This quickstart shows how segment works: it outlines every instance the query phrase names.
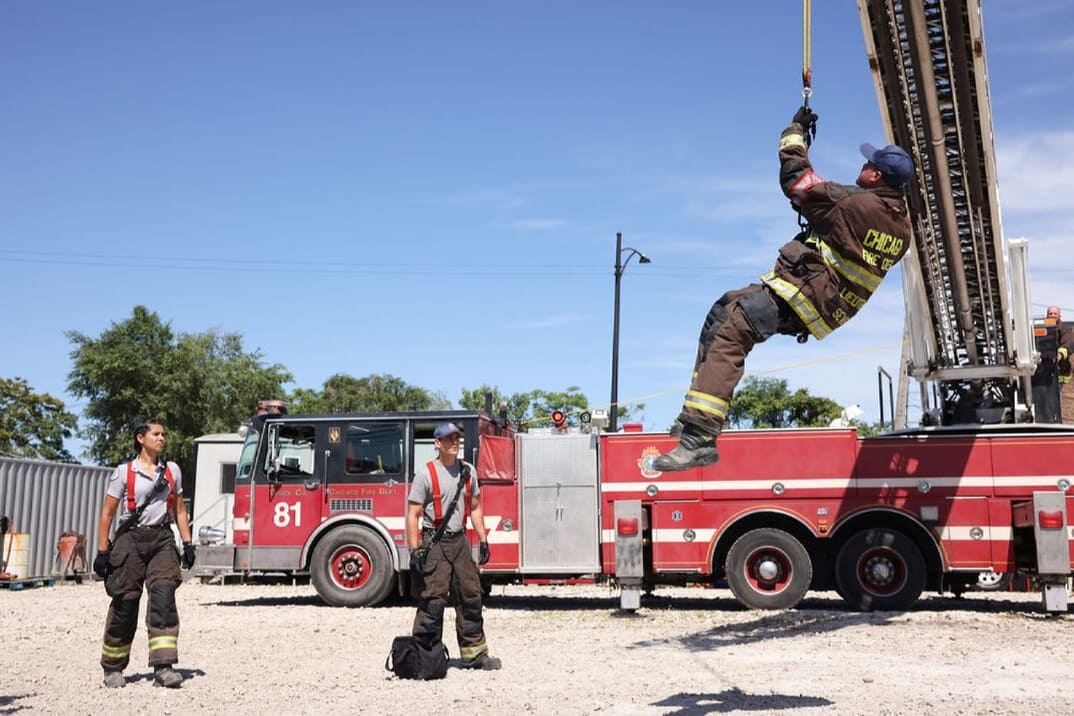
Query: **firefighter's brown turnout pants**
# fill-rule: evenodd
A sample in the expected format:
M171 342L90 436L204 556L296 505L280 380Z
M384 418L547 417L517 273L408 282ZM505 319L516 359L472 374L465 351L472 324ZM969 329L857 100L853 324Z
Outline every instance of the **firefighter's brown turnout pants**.
M464 532L451 536L445 536L430 548L426 557L423 587L420 580L416 580L415 588L420 586L417 612L413 624L412 635L431 647L442 640L444 611L450 594L453 599L456 616L456 633L462 661L467 664L488 651L483 628L482 603L482 588L477 567L471 553L471 546Z
M176 664L178 660L177 644L179 620L174 593L181 582L180 561L172 530L167 527L134 527L120 535L113 546L109 562L112 571L105 580L106 591L112 599L107 615L102 649L101 664L105 671L121 671L128 665L133 638L136 633L140 599L144 585L149 597L146 619L148 632L148 663L151 667Z
M706 434L718 434L725 424L733 392L744 374L745 359L756 344L763 342L776 333L798 335L806 330L804 324L785 302L761 284L752 284L745 288L725 293L711 308L702 327L692 381L679 420L697 427Z

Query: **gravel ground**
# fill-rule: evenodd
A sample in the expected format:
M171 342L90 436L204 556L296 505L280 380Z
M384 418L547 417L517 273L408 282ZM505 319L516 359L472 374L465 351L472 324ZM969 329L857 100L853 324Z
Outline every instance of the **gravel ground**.
M355 610L325 607L308 585L206 585L193 581L179 589L181 673L187 678L180 691L152 686L144 627L138 630L125 689L104 689L98 662L107 598L100 584L65 584L18 591L0 590L0 714L22 712L78 714L179 713L268 714L347 712L386 714L441 713L694 714L726 713L883 714L1074 713L1074 615L1044 616L1036 593L970 594L965 599L923 598L911 612L861 614L845 610L836 596L821 593L786 612L760 612L741 609L725 589L660 588L634 616L619 615L616 594L603 586L496 586L486 604L486 628L492 653L504 659L502 671L477 673L451 668L445 681L400 682L383 669L392 637L409 632L414 607L405 603ZM450 631L445 639L457 668L458 648Z

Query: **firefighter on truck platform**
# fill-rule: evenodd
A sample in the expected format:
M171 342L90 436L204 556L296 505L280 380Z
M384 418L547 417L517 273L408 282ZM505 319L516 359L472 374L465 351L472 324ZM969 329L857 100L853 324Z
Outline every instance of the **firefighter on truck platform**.
M148 631L148 663L154 670L154 685L177 688L184 677L172 667L178 660L177 643L180 624L174 594L182 580L180 566L190 570L195 559L188 516L182 497L182 475L176 462L163 462L160 456L165 445L164 428L159 422L147 422L138 425L134 432L136 458L117 467L109 482L98 528L98 552L93 565L95 573L104 579L106 592L112 599L107 615L101 655L105 687L118 688L127 685L122 673L129 663L131 647L136 630L143 584L149 596L146 619ZM174 521L183 543L183 552L180 558L171 527ZM119 518L114 541L108 538L117 510Z
M440 424L434 431L434 445L438 453L436 458L417 470L408 500L406 527L408 545L411 551L411 574L419 600L411 634L429 648L441 642L444 612L451 593L456 611L456 633L464 668L494 670L501 667L501 660L489 655L483 626L482 607L482 586L466 532L466 513L471 514L473 527L479 542L480 564L485 564L490 556L485 529L479 483L472 467L459 458L461 430L454 422Z

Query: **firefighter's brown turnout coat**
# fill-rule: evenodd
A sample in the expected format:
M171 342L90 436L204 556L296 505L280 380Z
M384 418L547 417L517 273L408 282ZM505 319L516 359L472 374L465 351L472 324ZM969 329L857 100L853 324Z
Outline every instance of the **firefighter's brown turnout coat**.
M822 339L855 315L876 290L886 274L910 249L911 229L903 191L885 187L868 190L826 181L815 173L809 160L802 127L792 123L782 132L780 144L780 180L783 191L808 221L811 234L803 241L792 242L780 250L780 258L773 270L762 277L762 281L791 306L814 337ZM809 271L795 270L794 261L805 261ZM793 245L805 243L806 252Z
M755 345L774 334L808 334L821 340L853 317L878 288L885 275L910 249L911 229L903 191L887 187L868 189L826 181L815 173L810 163L803 128L794 122L782 132L779 150L781 188L809 222L809 229L784 246L773 269L761 277L761 283L724 294L712 307L702 328L692 383L679 420L712 435L719 432L725 424L732 394L744 372L745 358Z

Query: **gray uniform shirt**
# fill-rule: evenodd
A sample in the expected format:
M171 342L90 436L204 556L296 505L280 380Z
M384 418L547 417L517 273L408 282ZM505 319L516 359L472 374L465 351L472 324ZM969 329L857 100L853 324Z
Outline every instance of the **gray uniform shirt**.
M425 504L423 528L434 528L435 512L433 504L433 492L431 479L427 464L423 464L417 471L408 499L410 503ZM463 463L460 459L449 468L434 459L433 463L436 468L441 496L441 515L446 514L448 507L458 487L460 470ZM464 487L459 496L457 505L445 529L454 532L460 531L464 528L463 519L466 513L466 488ZM470 464L470 496L479 496L480 489L474 467Z
M127 501L127 486L128 462L117 466L108 484L107 494L120 500L117 522L117 526L127 521L130 516ZM138 526L150 526L169 523L173 520L167 511L168 490L158 490L150 503L141 514ZM136 509L144 503L152 491L156 478L156 474L147 474L142 471L139 462L135 459L135 495ZM182 491L182 475L179 466L173 462L166 462L175 484L176 500L181 499Z

